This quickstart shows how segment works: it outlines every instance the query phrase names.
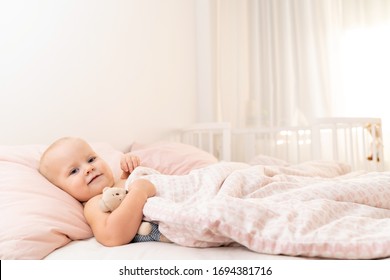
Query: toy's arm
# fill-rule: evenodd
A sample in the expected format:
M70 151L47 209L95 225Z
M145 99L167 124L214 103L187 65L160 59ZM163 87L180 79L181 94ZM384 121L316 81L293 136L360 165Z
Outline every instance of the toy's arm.
M111 213L104 213L99 208L99 202L101 195L94 197L85 204L84 213L87 221L91 227L97 241L106 246L115 246L129 243L133 238L137 232L143 217L143 208L148 198L155 195L156 191L155 187L149 180L140 179L133 182L129 188L129 192L118 208Z

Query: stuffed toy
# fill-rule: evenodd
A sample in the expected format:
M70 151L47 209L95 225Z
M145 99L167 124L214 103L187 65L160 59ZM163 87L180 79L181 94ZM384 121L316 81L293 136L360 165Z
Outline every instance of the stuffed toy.
M125 183L125 188L113 187L109 188L109 187L104 188L103 191L102 198L100 202L100 207L103 212L111 212L117 208L120 204L124 198L128 191L127 190L132 182L137 179L141 178L144 176L156 174L161 174L160 172L154 169L147 167L141 166L137 166L131 173L127 179Z
M365 127L371 137L370 149L370 153L367 157L367 160L371 161L374 159L374 155L373 151L375 145L376 151L376 158L377 162L380 162L381 158L380 159L381 156L379 151L381 150L383 145L382 140L382 129L380 124L374 124L368 123Z
M126 189L118 187L106 187L103 190L101 201L100 199L99 204L100 209L104 212L111 212L115 210L120 204L123 200L128 192ZM153 241L170 242L166 237L159 232L158 228L158 224L153 223L145 221L142 221L140 226L132 242L140 242Z
M100 209L104 212L111 212L115 210L120 204L126 195L128 191L127 190L123 188L115 187L110 188L106 186L103 190L102 197L100 201L99 200L99 205Z

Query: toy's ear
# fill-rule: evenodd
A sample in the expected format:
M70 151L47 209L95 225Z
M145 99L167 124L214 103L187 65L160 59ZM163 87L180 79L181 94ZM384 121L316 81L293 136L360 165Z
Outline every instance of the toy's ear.
M111 188L109 187L105 187L102 192L104 192L109 189Z

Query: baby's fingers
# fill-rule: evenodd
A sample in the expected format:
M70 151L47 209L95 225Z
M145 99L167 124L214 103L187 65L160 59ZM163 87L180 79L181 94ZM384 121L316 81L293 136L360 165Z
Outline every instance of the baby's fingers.
M140 165L140 158L137 156L131 156L132 164L133 168L135 168Z
M123 155L120 162L120 166L123 172L124 172L128 173L129 171L129 169L127 165L126 155Z
M122 157L121 162L121 168L124 172L129 173L131 173L136 167L140 165L140 160L138 156L134 156L129 154L126 154Z
M130 173L128 172L123 171L121 177L119 178L123 179L127 179L129 177Z

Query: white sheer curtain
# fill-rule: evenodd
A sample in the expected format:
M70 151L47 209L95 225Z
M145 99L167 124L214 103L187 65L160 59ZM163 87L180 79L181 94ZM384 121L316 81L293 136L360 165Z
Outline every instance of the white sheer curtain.
M327 116L331 114L332 92L335 91L331 76L338 68L331 55L334 49L331 38L338 35L333 19L339 12L339 6L335 5L335 1L313 1L297 0L293 1L279 0L228 0L226 1L217 1L216 9L217 49L217 104L219 119L232 122L236 126L265 126L299 124L304 123L315 117Z
M357 111L360 115L382 117L380 112L372 112L365 107L357 108L355 102L351 98L356 99L356 91L365 75L370 75L371 79L384 76L383 67L379 69L372 63L368 66L364 65L378 48L377 44L383 45L383 40L390 38L389 30L383 27L376 37L367 37L370 29L376 26L386 26L390 17L390 1L386 0L217 0L208 2L211 17L210 34L214 36L210 43L211 50L213 80L212 89L213 115L215 120L231 122L235 127L304 124L313 118L332 116L358 116ZM366 37L348 41L349 32L361 28L366 29ZM364 49L354 47L353 44L359 44L363 40L375 40L371 46ZM373 103L382 101L371 99L372 91L364 93L360 100L369 100ZM379 60L384 66L385 56L389 53L388 48ZM383 89L389 93L390 87L379 86L383 97ZM354 75L349 72L358 67L361 71ZM370 88L378 91L377 87Z
M314 118L325 117L381 117L383 122L385 159L390 160L390 148L386 143L390 136L390 109L384 100L390 93L390 0L197 0L198 34L203 34L198 43L198 73L199 93L202 100L198 107L198 120L221 121L231 122L233 127L274 126L304 124ZM201 103L208 102L212 106L205 106Z

